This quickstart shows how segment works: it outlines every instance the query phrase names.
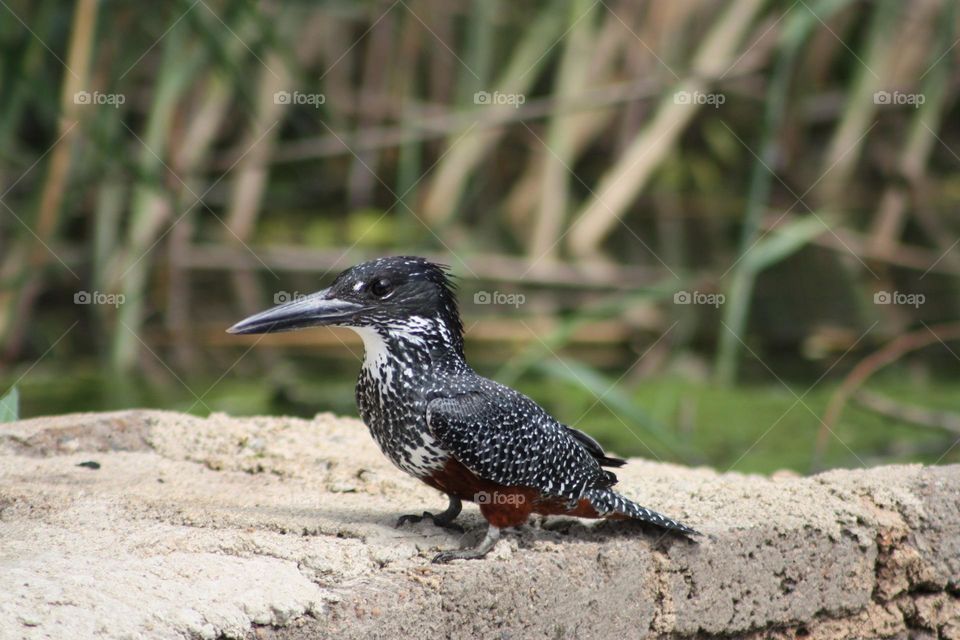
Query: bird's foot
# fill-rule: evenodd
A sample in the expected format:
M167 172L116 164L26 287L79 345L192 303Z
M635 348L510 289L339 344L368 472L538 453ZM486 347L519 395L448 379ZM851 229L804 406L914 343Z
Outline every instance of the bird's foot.
M435 526L458 532L462 534L465 530L460 525L454 524L454 520L458 517L462 509L462 504L459 498L449 494L449 504L446 510L438 514L426 512L419 516L411 514L400 516L396 524L397 528L408 523L417 523L426 518L432 520Z
M435 526L464 534L464 527L455 523L451 519L444 517L443 513L436 515L426 511L421 515L409 514L400 516L397 521L396 526L397 528L409 523L418 523L425 519L431 520Z
M453 560L464 559L480 559L487 555L495 546L500 536L500 529L490 524L486 535L479 545L473 549L453 550L442 551L433 558L432 562L436 564L442 564L447 563Z
M482 551L475 549L467 549L463 550L449 550L440 552L433 558L432 562L436 564L445 564L451 561L461 559L479 559L484 557L490 550Z

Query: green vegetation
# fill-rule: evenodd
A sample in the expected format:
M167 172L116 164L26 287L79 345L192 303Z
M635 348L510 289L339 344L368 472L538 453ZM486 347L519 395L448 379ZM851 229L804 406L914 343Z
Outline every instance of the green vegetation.
M837 385L824 381L808 392L809 384L755 384L726 388L674 376L654 377L635 384L632 391L621 389L595 395L574 381L536 374L519 379L518 387L566 421L586 430L618 454L692 465L706 465L748 473L769 473L786 469L804 473L823 468L868 466L881 463L960 463L960 446L954 446L957 435L884 417L853 404L848 407L830 439L824 461L814 467L814 442L825 407ZM183 385L127 385L120 396L116 383L88 374L32 376L23 387L25 413L30 414L122 409L132 406L149 406L204 415L214 411L237 415L284 414L308 417L324 410L356 416L353 398L354 363L331 377L299 376L286 382L236 377L218 383L202 403ZM960 383L905 381L892 374L878 379L872 389L896 400L960 415ZM193 389L209 389L214 379L188 379L183 382ZM630 417L638 414L658 428L656 433ZM626 400L611 400L611 394L627 394ZM625 412L622 402L629 402L630 410Z
M8 393L0 398L0 423L15 421L19 419L19 392L16 386L13 386Z
M21 416L145 405L196 412L351 413L356 364L339 336L323 331L254 343L223 335L231 323L288 296L319 289L339 270L376 254L421 254L446 262L459 277L472 358L485 373L526 390L558 414L575 421L620 452L755 471L895 461L957 460L956 433L939 426L911 426L849 401L835 424L826 407L856 364L904 337L926 348L895 353L863 386L897 405L960 412L951 400L960 381L960 103L960 11L952 0L917 3L851 0L689 2L588 0L253 3L246 0L177 0L148 7L129 2L11 0L0 7L0 387L2 416L15 412L17 382ZM507 293L520 304L477 303L475 293Z

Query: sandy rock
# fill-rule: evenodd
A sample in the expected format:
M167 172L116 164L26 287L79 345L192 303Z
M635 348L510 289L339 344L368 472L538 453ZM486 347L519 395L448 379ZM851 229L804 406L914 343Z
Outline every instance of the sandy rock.
M811 478L745 476L634 460L618 473L624 494L688 523L706 534L698 545L632 523L594 523L561 518L537 519L506 538L486 560L438 566L428 562L438 550L473 541L484 525L474 506L460 517L469 530L464 538L423 523L396 530L397 515L444 507L443 497L389 465L359 421L323 414L313 419L212 417L205 419L153 410L48 417L0 426L0 638L244 638L493 637L498 638L725 637L771 638L960 637L960 467L901 466L825 473Z

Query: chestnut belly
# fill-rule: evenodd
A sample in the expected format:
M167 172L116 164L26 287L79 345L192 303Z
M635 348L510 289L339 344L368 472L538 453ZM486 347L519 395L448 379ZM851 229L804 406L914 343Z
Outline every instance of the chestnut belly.
M546 495L531 487L505 485L481 478L451 456L446 461L442 467L429 475L421 477L422 481L438 490L463 500L477 503L484 518L493 526L502 527L517 526L526 522L531 513L546 515L565 515L589 518L600 517L595 509L586 498L574 502L555 496Z

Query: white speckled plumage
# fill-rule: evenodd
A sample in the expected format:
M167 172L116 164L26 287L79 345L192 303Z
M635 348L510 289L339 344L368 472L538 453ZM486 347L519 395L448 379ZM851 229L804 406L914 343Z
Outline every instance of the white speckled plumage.
M390 257L363 263L340 273L329 288L251 316L227 330L236 334L262 333L332 325L350 327L364 339L364 357L356 388L358 410L380 448L397 467L447 494L451 502L441 514L403 515L397 524L430 518L439 526L452 527L464 500L475 500L489 524L487 535L475 549L443 551L434 558L434 562L483 557L498 541L501 528L523 524L531 513L575 515L585 517L628 517L687 534L697 533L688 527L633 502L610 489L618 478L604 467L618 467L626 462L606 455L600 445L587 434L560 423L527 396L475 373L464 360L462 325L453 286L444 268L418 257ZM516 500L493 504L479 498L489 490Z
M423 479L440 470L452 456L480 478L508 486L532 487L545 495L574 502L586 498L600 515L617 513L675 530L691 533L690 528L645 508L610 490L617 477L600 465L614 466L623 462L606 457L599 445L587 435L561 424L529 398L512 389L474 373L463 357L462 327L451 284L442 268L418 258L387 258L358 265L338 276L351 291L362 296L365 282L381 276L397 281L422 281L430 285L422 298L374 309L344 325L354 329L364 341L365 356L355 392L360 413L379 447L401 470Z

